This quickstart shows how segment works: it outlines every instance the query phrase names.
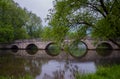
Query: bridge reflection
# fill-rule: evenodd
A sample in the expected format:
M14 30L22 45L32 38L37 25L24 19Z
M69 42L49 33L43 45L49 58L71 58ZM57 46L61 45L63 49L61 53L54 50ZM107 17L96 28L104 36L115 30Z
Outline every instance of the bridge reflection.
M112 59L116 58L120 58L120 51L119 50L115 50L113 51L109 50L109 52L107 49L107 52L106 51L103 53L107 53L107 54L104 55L99 53L101 53L101 50L100 52L95 50L91 50L87 51L84 55L83 53L83 56L82 56L78 58L79 57L75 58L77 57L71 55L71 54L64 52L66 51L61 51L58 55L54 56L52 54L48 54L48 52L44 50L38 50L36 53L32 54L31 54L25 50L19 50L16 52L12 52L12 51L10 52L16 56L24 57L28 57L38 58L49 59L67 59L74 60L74 59L82 61L89 61L96 60L94 61L101 59L110 59L114 58Z

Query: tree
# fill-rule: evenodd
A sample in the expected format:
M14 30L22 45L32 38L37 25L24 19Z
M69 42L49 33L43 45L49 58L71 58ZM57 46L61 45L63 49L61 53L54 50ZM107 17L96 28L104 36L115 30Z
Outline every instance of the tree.
M13 33L13 28L10 26L6 26L8 27L0 28L0 42L9 42L14 41L12 39L14 38Z
M79 39L83 38L88 35L86 33L89 28L91 28L91 33L94 38L100 39L109 40L111 41L120 47L120 46L115 40L116 38L120 38L120 5L120 1L118 0L55 0L54 3L54 9L51 9L49 14L47 18L49 20L49 24L53 27L54 31L56 28L65 27L66 29L66 27L70 28L65 31L61 33L65 35L66 35L70 30L75 31L77 35L77 36L74 38ZM65 36L64 37L61 38L65 38ZM58 33L60 32L55 32Z
M53 38L52 37L53 33L52 32L52 28L47 26L46 25L43 29L42 35L42 39L45 40L52 40Z
M60 27L55 28L57 27L52 27L48 26L43 28L42 38L45 40L53 40L57 42L60 42L64 40L62 37L64 37L66 35L62 32L65 32L67 29L68 28Z
M9 42L19 39L34 38L39 38L41 34L41 30L42 32L41 27L42 29L41 19L34 14L30 12L25 9L22 8L16 3L12 0L0 0L0 42Z
M42 29L42 21L40 17L36 16L37 15L30 12L28 12L29 18L24 27L26 30L30 38L40 38L41 37Z
M24 36L27 36L23 28L22 27L25 23L27 20L27 15L25 10L19 7L19 5L17 5L17 4L12 1L14 0L0 0L0 27L1 31L0 34L1 32L0 37L1 37L0 40L1 38L0 42L10 42L16 39L25 38L27 38Z

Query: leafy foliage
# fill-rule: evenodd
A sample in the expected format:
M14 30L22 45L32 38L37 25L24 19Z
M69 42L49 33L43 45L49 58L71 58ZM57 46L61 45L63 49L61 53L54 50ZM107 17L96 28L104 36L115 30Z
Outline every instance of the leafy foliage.
M0 41L4 42L8 42L12 41L13 37L14 39L13 32L13 28L10 26L6 26L8 27L0 28Z
M0 0L0 42L10 42L14 40L19 39L31 38L35 37L36 38L40 37L41 29L42 25L41 24L41 19L34 14L30 12L25 9L23 9L16 3L12 0ZM30 29L31 29L31 31L27 31ZM26 27L28 28L25 28Z
M77 34L74 38L76 39L80 39L85 37L86 36L87 36L86 32L87 32L89 28L91 28L91 32L90 32L94 38L111 39L120 38L120 25L119 27L120 19L120 1L118 0L58 0L54 1L54 9L51 9L49 14L47 18L49 20L49 24L53 27L54 31L58 30L57 34L61 33L66 36L59 37L64 38L67 36L67 32L72 32L74 31L76 35ZM60 31L62 31L60 27L69 28L66 31L62 32Z
M34 14L30 12L28 12L28 14L29 18L24 27L25 28L27 32L31 39L32 38L40 38L41 36L42 30L42 26L41 22L42 22L40 18L41 17L38 17Z

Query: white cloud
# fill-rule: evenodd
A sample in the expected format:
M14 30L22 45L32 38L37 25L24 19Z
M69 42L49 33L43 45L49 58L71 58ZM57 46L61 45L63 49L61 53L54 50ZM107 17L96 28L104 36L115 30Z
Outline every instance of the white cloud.
M47 13L48 15L48 10L52 8L53 6L52 1L55 1L53 0L13 0L16 2L22 7L24 8L24 7L29 11L31 11L36 14L40 17L41 17L42 21L43 21L43 25L47 25L46 24L44 20L44 18L46 18Z

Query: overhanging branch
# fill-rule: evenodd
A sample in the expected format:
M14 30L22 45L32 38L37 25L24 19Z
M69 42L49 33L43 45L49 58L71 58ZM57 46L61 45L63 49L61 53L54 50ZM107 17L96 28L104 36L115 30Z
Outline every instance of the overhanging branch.
M90 3L86 3L88 4L88 8L89 7L103 15L103 17L107 17L106 16L103 11L102 11L96 6L101 6L99 5Z
M108 12L103 0L100 0L100 3L103 10L106 14L107 15L110 13Z

